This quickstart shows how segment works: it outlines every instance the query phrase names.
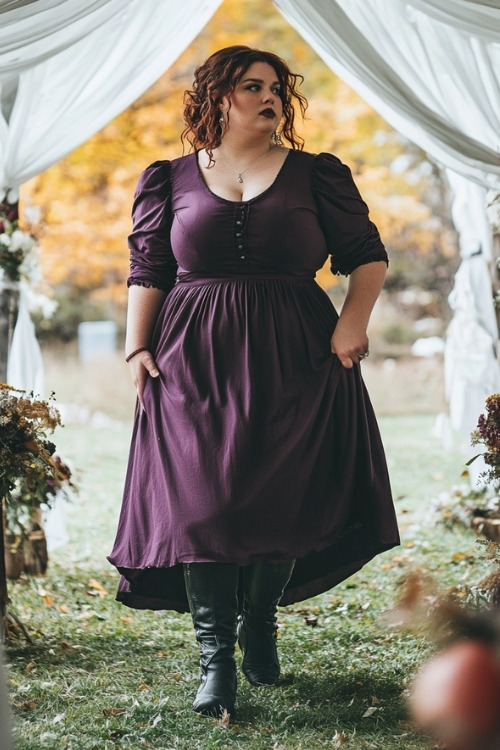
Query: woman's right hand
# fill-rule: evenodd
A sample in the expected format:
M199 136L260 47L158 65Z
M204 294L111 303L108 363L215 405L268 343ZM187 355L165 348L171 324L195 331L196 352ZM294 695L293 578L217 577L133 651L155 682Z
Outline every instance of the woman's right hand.
M143 393L148 376L157 378L160 374L157 368L155 361L152 355L147 349L135 355L129 362L132 380L136 388L138 399L144 410Z

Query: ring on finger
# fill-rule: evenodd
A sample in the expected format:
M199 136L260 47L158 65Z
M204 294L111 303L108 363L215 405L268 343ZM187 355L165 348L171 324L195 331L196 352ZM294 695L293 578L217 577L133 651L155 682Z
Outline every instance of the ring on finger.
M369 356L369 350L368 348L365 352L357 355L359 360L361 360Z

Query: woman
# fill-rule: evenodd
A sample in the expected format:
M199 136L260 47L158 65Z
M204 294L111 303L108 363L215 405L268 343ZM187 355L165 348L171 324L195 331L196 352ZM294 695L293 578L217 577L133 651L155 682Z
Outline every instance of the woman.
M294 127L294 104L304 113L307 101L296 90L300 78L272 53L236 46L218 51L197 69L192 90L185 93L185 132L193 152L172 161L156 161L141 174L134 202L126 352L139 397L123 503L115 547L109 559L122 574L117 598L130 607L191 611L200 651L201 682L193 706L196 712L216 716L233 711L236 693L235 640L243 651L242 670L251 684L273 685L281 672L276 647L276 608L324 592L399 541L383 450L373 412L360 375L359 363L368 353L367 323L385 277L388 257L347 167L330 154L305 154ZM341 317L313 278L331 253L333 273L351 274Z

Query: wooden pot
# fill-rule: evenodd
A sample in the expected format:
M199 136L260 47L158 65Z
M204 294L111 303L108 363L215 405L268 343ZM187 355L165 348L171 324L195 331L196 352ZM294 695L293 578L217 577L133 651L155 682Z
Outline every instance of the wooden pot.
M18 580L24 569L24 550L23 546L12 532L8 530L4 530L4 543L5 547L4 551L5 561L5 567L6 577L10 580Z
M472 527L477 533L494 542L500 543L500 518L496 517L491 518L479 516L475 516L472 520Z

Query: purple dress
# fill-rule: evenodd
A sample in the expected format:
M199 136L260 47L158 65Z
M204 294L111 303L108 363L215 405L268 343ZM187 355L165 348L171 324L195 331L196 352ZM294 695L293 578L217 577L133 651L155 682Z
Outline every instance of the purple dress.
M330 339L338 316L327 294L313 280L330 253L333 273L348 274L359 265L388 257L347 167L331 155L290 151L272 186L249 201L229 201L210 192L199 169L196 154L152 164L141 174L134 202L130 284L153 286L168 292L154 331L153 350L161 377L147 380L144 411L137 408L119 526L110 561L122 573L117 599L134 608L188 610L181 565L187 562L227 562L243 566L265 559L298 561L280 604L288 604L324 592L359 569L375 555L400 543L383 448L373 411L358 366L345 370L330 349Z

